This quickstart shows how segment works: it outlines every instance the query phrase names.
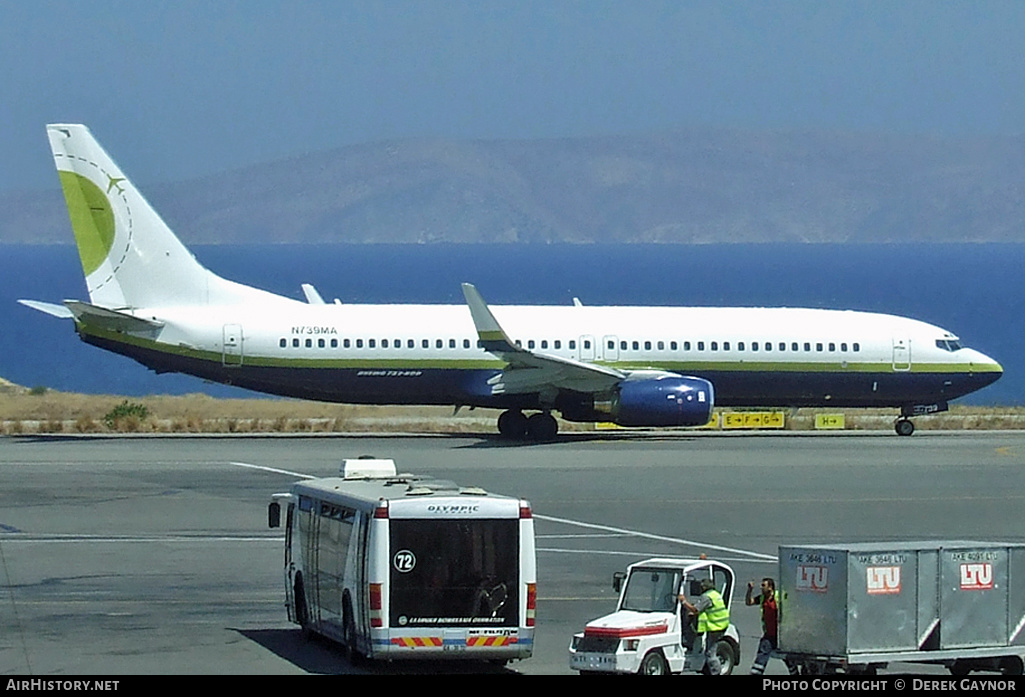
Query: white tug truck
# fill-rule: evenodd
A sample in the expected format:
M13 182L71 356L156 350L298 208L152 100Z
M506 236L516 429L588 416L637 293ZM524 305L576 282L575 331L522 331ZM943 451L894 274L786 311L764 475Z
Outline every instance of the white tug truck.
M682 610L678 596L682 591L692 602L701 593L700 584L703 579L712 579L727 607L731 607L734 578L732 569L721 562L706 559L652 558L629 565L626 573L616 572L613 577L613 589L620 594L616 612L588 622L583 632L574 635L569 651L570 667L582 674L621 673L660 675L687 671L706 672L702 638L696 634L694 622ZM721 674L730 674L740 659L739 635L732 623L715 648L722 667Z

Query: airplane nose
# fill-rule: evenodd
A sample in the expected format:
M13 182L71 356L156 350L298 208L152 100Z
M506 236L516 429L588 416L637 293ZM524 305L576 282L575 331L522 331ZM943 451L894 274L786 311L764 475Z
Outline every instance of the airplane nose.
M988 356L980 352L973 350L973 355L970 362L970 369L973 374L983 379L985 385L991 384L1000 378L1003 373L1003 369L999 362Z

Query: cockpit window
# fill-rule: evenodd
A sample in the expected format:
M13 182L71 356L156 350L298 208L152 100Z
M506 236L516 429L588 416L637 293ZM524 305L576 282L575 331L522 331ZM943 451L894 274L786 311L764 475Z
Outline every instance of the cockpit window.
M963 347L958 340L952 340L940 339L936 341L936 346L941 349L952 352L962 349Z

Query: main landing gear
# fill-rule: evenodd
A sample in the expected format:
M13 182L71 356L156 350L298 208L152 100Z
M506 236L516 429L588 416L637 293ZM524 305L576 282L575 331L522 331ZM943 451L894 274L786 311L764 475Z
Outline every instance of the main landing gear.
M514 440L548 441L554 439L558 431L558 425L556 419L547 411L532 414L528 417L518 410L507 410L500 415L498 421L498 430L503 437Z
M915 429L914 423L909 419L902 417L895 420L895 430L898 436L909 436L913 434Z

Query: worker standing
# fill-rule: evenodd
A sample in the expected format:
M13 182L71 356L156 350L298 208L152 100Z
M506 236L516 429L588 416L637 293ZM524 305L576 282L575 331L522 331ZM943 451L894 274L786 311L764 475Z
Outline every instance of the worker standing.
M745 602L746 606L760 605L763 633L759 642L757 654L750 671L754 676L763 674L768 661L778 644L779 606L779 594L776 590L774 579L767 577L761 580L761 594L753 597L754 582L748 582ZM798 675L798 667L788 659L783 658L791 675Z
M683 593L678 596L684 608L690 613L697 615L697 635L704 635L705 646L704 650L705 660L709 675L720 675L722 671L722 666L716 651L718 642L724 636L729 625L729 611L721 595L715 588L714 582L710 579L706 578L700 581L701 594L692 605Z

